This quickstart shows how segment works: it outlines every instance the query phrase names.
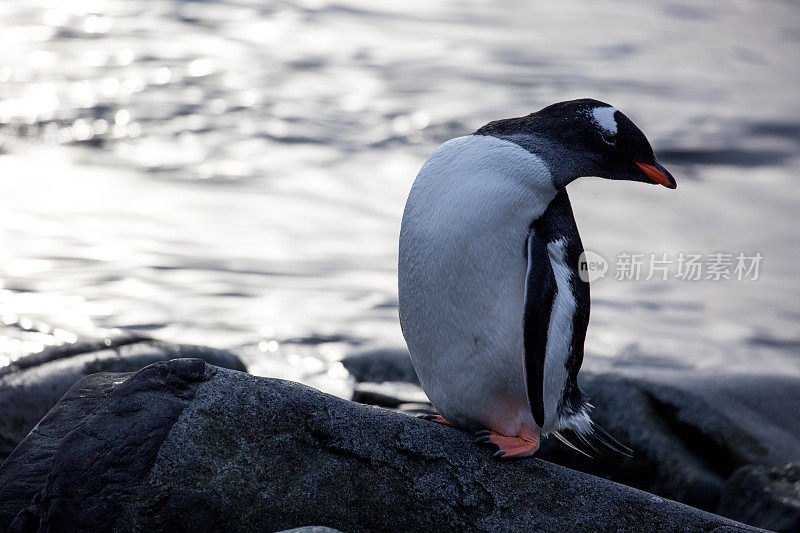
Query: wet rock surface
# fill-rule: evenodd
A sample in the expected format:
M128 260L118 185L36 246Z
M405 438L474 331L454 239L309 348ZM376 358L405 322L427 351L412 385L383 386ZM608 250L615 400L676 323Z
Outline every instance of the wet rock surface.
M10 365L0 369L0 462L2 462L33 427L80 378L98 372L129 372L138 370L152 363L170 359L191 357L205 360L215 365L240 370L246 369L237 356L230 352L201 346L172 344L138 337L121 337L96 340L83 340L73 344L51 347L16 360Z
M132 375L98 374L79 381L0 468L0 527L20 531L57 525L62 528L173 530L282 530L313 523L347 531L396 530L565 530L672 531L746 531L747 527L709 513L534 458L511 462L493 460L489 451L475 446L469 434L385 409L361 405L321 393L297 383L257 377L209 365L195 358L156 363Z
M793 462L782 468L772 468L757 466L748 466L737 470L727 483L717 511L721 514L769 530L781 532L793 532L800 531L800 462Z

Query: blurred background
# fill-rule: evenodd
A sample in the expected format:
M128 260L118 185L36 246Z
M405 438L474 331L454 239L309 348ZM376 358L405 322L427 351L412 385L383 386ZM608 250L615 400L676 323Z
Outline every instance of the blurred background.
M129 334L235 349L255 374L336 377L341 357L368 347L403 347L397 316L396 249L403 204L417 170L440 142L471 132L490 120L527 114L556 101L592 96L618 107L640 126L680 185L676 191L634 183L580 179L569 190L585 247L611 259L620 253L760 253L764 257L757 281L600 280L594 284L586 367L638 368L800 374L799 208L800 134L800 5L782 0L691 1L331 2L324 1L34 0L0 3L0 367L49 346L108 335Z

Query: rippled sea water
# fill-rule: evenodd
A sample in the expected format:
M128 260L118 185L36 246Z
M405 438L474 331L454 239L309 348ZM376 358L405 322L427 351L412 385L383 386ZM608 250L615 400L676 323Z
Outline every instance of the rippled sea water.
M396 307L396 246L404 198L420 165L438 144L498 118L526 114L559 100L591 96L618 106L644 130L679 183L677 191L631 183L583 179L569 188L585 247L611 259L620 253L761 253L764 258L757 281L614 280L613 273L593 285L593 308L587 343L587 367L800 373L800 313L797 180L800 169L800 6L789 1L667 2L325 2L55 0L0 3L0 317L6 323L0 343L0 365L46 346L118 329L175 341L236 348L256 373L275 374L287 362L311 371L364 346L402 346Z

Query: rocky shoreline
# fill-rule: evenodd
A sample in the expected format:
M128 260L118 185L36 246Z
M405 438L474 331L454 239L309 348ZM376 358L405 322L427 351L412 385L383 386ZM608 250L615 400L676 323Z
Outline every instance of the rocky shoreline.
M0 405L3 411L0 415L0 463L4 460L34 426L81 377L99 372L133 372L155 362L178 358L199 358L218 366L245 371L245 366L237 356L227 351L192 345L177 345L140 337L127 337L123 336L96 340L83 340L77 343L51 347L16 360L10 365L0 368Z
M632 458L583 457L550 438L535 458L509 462L494 461L489 450L474 446L470 434L418 420L413 414L428 410L405 351L363 352L343 361L355 382L354 402L331 396L295 382L250 376L233 353L191 346L178 346L141 339L99 349L64 351L4 369L0 377L0 399L9 407L0 416L5 449L19 443L0 468L0 530L24 531L57 529L252 530L278 531L311 524L347 531L459 529L463 530L620 531L745 531L753 529L735 520L778 531L796 531L800 523L800 486L797 479L799 451L800 382L791 379L723 378L692 381L687 375L655 378L582 374L582 385L596 401L595 419L634 450Z

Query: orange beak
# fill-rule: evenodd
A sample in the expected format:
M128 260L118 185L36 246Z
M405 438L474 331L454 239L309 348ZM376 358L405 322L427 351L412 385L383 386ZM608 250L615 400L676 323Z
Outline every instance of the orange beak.
M663 172L656 167L652 165L647 164L634 161L634 162L650 179L659 184L671 189L675 189L677 185L674 180L672 180Z

